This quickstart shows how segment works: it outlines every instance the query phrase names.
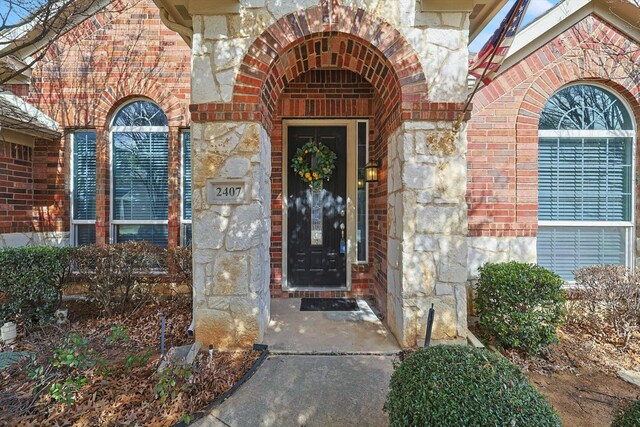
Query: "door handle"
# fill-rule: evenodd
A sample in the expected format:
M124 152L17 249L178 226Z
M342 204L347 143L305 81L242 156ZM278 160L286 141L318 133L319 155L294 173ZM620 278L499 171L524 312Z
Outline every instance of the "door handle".
M343 217L345 216L345 211L344 209L340 211L340 216Z

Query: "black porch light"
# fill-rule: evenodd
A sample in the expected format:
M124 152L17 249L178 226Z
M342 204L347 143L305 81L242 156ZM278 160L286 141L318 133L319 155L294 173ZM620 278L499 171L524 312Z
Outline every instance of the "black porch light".
M372 182L378 182L379 178L379 173L380 163L379 159L374 161L371 161L366 164L365 169L365 181L369 183Z

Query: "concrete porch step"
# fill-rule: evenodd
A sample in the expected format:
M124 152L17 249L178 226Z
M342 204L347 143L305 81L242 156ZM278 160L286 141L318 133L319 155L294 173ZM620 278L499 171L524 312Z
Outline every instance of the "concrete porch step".
M394 336L378 318L366 300L358 299L359 311L330 311L322 312L300 311L300 298L283 299L271 299L271 320L265 335L263 343L269 345L269 351L274 354L350 354L393 355L401 350Z

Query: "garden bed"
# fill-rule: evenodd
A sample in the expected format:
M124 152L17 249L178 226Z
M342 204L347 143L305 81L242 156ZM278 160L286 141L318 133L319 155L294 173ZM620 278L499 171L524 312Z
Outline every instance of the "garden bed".
M549 400L557 411L566 426L610 426L613 412L616 408L640 397L640 388L626 382L616 375L620 369L638 369L640 365L640 337L636 335L624 348L613 340L611 335L601 335L580 325L568 324L561 327L558 331L559 342L551 345L537 357L527 357L523 353L512 350L501 350L502 354L520 367L533 383ZM471 331L486 343L490 342L476 326Z
M198 355L192 368L170 367L158 375L156 369L160 360L160 333L161 317L163 310L166 317L165 348L188 344L186 332L191 320L191 300L183 297L174 297L158 302L142 305L129 311L128 315L99 317L97 308L85 301L65 301L64 305L69 309L69 323L61 326L54 325L35 327L27 333L21 332L12 348L4 347L3 351L23 351L35 354L35 360L25 358L22 364L16 364L0 373L0 425L67 425L90 426L143 425L168 426L180 421L190 421L192 414L200 410L231 388L260 357L260 351L216 353L211 360L207 353ZM82 380L64 390L64 383L69 378ZM65 363L68 353L80 361L75 365ZM51 390L52 383L62 384L62 390ZM55 359L64 366L54 367L48 362ZM75 338L69 342L65 351L63 344L70 337Z

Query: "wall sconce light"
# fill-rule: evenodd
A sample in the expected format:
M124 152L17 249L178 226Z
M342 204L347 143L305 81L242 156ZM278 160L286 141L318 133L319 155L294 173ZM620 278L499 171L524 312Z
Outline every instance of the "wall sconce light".
M376 161L371 161L366 164L365 169L365 181L369 183L372 182L378 182L379 176L380 160L374 160Z

